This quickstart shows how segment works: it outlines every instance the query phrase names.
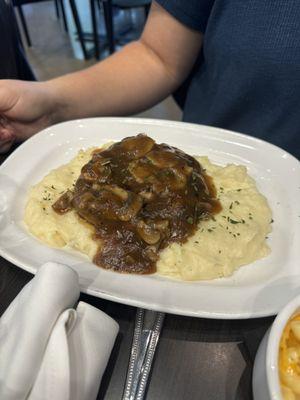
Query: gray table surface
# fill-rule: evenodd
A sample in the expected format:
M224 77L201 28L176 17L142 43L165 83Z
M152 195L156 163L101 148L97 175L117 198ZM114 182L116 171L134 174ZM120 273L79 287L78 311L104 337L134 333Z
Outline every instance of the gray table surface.
M253 400L251 384L253 363L258 346L265 332L273 321L273 317L248 320L218 320L186 317L167 314L157 350L146 396L146 400L192 400L196 399L219 400ZM135 313L135 308L107 301L83 294L80 299L99 308L115 319L120 324L120 332L118 336L107 368L101 384L98 399L109 400L117 400L121 398L123 387L125 380L134 325ZM0 316L24 285L31 279L32 275L17 267L0 257ZM0 155L0 164L5 160L6 156Z

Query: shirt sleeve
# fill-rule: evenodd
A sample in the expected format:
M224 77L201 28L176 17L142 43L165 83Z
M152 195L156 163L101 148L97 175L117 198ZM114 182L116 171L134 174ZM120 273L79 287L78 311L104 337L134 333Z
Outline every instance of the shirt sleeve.
M156 0L156 2L179 21L190 28L197 30L204 33L206 28L207 22L213 5L215 0Z

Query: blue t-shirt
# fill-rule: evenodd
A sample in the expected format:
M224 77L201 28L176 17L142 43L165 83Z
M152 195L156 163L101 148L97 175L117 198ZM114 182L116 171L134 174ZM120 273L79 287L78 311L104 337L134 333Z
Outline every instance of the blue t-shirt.
M178 20L189 27L204 33L203 47L192 73L185 101L183 118L185 121L210 125L241 132L264 139L285 149L300 159L300 0L158 0L156 1Z

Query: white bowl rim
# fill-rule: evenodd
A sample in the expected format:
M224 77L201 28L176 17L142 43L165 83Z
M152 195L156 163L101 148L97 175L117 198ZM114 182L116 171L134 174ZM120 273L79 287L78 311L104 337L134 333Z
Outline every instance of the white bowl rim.
M279 381L278 360L279 345L281 337L283 330L287 323L290 318L295 314L300 312L300 295L298 295L282 309L275 319L272 325L267 345L266 358L266 367L268 386L270 397L271 400L282 400L281 390Z

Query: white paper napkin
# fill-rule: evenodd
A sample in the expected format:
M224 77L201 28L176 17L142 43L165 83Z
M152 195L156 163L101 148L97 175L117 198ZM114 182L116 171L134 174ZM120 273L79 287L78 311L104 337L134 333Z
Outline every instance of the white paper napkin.
M118 331L118 325L114 320L99 310L81 301L75 310L74 305L77 301L80 293L77 273L67 266L52 263L48 263L41 267L34 278L23 289L6 311L0 320L0 400L95 400L103 374Z

